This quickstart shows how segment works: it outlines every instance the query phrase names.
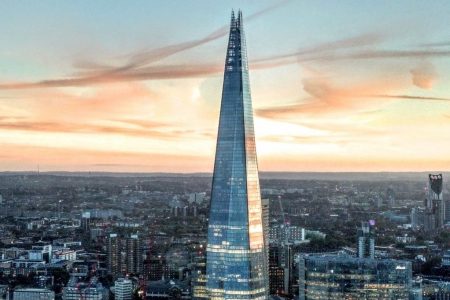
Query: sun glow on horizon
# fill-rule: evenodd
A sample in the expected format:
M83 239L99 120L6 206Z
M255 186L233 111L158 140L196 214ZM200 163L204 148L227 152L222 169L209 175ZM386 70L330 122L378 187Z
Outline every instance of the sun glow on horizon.
M72 16L65 4L55 5L55 15L48 16L48 11L41 10L21 16L14 5L0 13L7 20L17 17L0 30L4 40L0 47L0 125L0 171L35 170L37 165L45 171L212 172L215 148L225 52L229 7L240 2L206 6L191 15L170 11L164 2L158 2L150 17L134 6L123 12L123 23L118 24L116 12L92 3L92 14L102 16L102 22L79 15L86 7L75 3ZM450 56L447 51L450 44L441 41L449 34L445 9L438 5L428 4L435 17L426 23L420 2L410 4L417 23L407 25L418 30L403 30L400 22L408 22L401 4L391 3L389 12L382 4L369 14L364 7L336 7L336 20L330 20L325 13L332 3L301 3L287 2L265 11L273 2L243 4L244 18L248 11L251 20L245 20L259 168L263 171L422 171L435 170L450 171L450 139L445 138L450 130ZM378 23L380 14L385 16L385 23L392 26L394 33L387 33ZM58 20L67 20L65 28L50 25ZM186 3L179 3L185 12L191 9ZM432 37L421 33L427 30L433 32ZM167 24L164 33L160 24ZM317 12L309 15L308 9ZM35 26L29 30L31 21Z

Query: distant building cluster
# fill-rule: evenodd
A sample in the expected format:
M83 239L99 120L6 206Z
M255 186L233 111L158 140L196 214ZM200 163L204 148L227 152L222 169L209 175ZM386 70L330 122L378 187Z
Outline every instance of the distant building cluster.
M18 214L11 212L23 210L22 203L33 204L6 190L1 190L3 206L0 227L0 299L96 299L209 299L207 264L207 214L210 195L204 192L187 192L182 189L176 192L154 191L148 193L141 182L137 187L130 185L116 193L116 188L75 188L66 194L59 190L56 199L65 199L77 194L72 212L67 200L53 204L53 198L47 199L38 192L32 198L38 205L34 208L35 216L28 211ZM389 182L379 188L376 194L373 186L316 182L302 182L303 188L274 188L261 199L261 218L267 262L267 290L273 299L346 299L446 299L450 294L450 254L447 221L438 228L435 221L443 198L445 207L445 184L440 185L440 176L427 177L427 189L418 183L414 190L409 182L402 188ZM53 215L41 212L47 205L56 208ZM89 208L87 199L93 199L96 208ZM167 187L171 189L180 185L175 181ZM435 224L433 231L425 224ZM383 199L382 204L377 206L379 198ZM98 204L99 199L105 199L102 205Z

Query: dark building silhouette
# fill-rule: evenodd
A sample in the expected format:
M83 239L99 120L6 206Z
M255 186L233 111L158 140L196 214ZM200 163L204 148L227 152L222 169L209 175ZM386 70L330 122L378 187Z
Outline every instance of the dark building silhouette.
M126 244L125 251L126 255L125 258L125 262L126 272L130 274L141 274L143 270L143 265L142 248L141 241L138 235L132 235L126 239Z
M426 209L424 221L424 229L427 231L432 231L443 227L446 218L445 203L443 199L443 179L442 174L429 174L428 179L428 188L427 195L425 201L425 207Z
M114 276L112 277L118 277L121 273L121 241L118 235L114 233L112 233L108 235L107 240L107 263L108 273L112 275Z

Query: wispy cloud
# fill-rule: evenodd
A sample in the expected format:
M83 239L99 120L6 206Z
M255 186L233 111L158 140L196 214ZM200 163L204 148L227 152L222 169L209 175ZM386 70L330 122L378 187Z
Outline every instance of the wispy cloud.
M410 71L412 76L412 83L416 86L425 89L431 89L436 81L437 81L438 76L434 66L430 62L424 61Z
M324 48L323 50L318 49L317 52L300 50L295 52L256 60L251 66L258 69L265 68L276 67L286 65L305 62L327 62L351 60L364 60L387 59L418 59L441 58L446 58L450 57L450 50L398 50L359 50L339 52L335 50L344 49L346 47L340 48L338 46L334 49L328 49Z
M340 50L355 48L378 44L386 39L386 35L376 32L370 32L351 37L339 39L334 41L319 43L315 45L309 47L301 48L296 51L279 55L272 56L255 60L254 63L267 62L271 62L277 60L295 57L301 59L302 56L312 55L312 54L316 55L322 53L339 51Z
M425 47L449 47L450 45L450 41L440 41L442 42L426 43L420 44L420 46Z
M380 78L358 83L342 85L340 86L330 81L330 78L322 76L305 77L302 81L303 89L307 97L300 101L260 108L256 110L256 114L262 117L269 118L276 118L292 117L301 115L336 114L346 112L362 112L379 108L382 102L370 100L368 99L405 100L436 101L450 101L450 98L442 97L408 95L402 94L395 94L395 92L403 90L406 86L404 81L399 79L385 78Z
M184 42L161 47L133 54L126 57L128 61L123 66L114 67L94 62L80 62L76 64L77 67L89 70L83 74L93 77L103 76L110 77L110 75L118 74L132 70L136 70L163 59L176 54L198 47L221 38L227 35L229 27L226 25L219 28L202 38ZM275 3L250 15L243 20L247 21L251 21L260 17L282 6L291 1L292 0L282 0Z
M387 95L379 94L377 95L367 95L366 97L380 98L399 99L422 100L420 101L443 101L447 102L450 101L450 98L434 97L419 96L409 95Z
M16 82L0 83L0 88L5 90L81 86L86 86L111 82L119 82L200 77L221 73L223 68L221 64L196 63L173 65L151 65L152 63L177 53L191 49L222 37L228 33L227 27L223 27L200 39L171 45L132 55L125 64L115 67L107 66L97 63L90 63L76 64L88 70L78 72L71 76L34 82ZM348 60L395 59L421 59L450 57L450 50L403 50L357 49L377 46L387 38L385 34L371 32L355 36L317 44L309 47L301 48L293 52L252 60L250 64L252 69L263 69L298 63L319 61L320 62ZM433 83L435 74L430 67L419 66L411 70L413 78L413 83L421 87L428 86ZM284 4L289 1L281 1L250 16L246 19L252 20Z
M143 124L139 122L136 123L143 126L133 128L121 126L116 126L96 124L87 124L60 122L51 122L35 121L22 118L0 118L0 130L14 130L40 132L80 133L97 134L116 134L128 136L134 136L165 140L166 139L176 139L189 137L190 138L203 138L207 136L209 137L211 133L194 130L180 130L179 128L171 127L170 125L156 124ZM134 124L137 122L130 121Z
M188 64L184 65L151 66L134 70L103 73L97 75L76 77L72 78L56 79L45 80L34 82L26 82L6 83L0 84L0 89L8 90L42 88L63 87L89 86L102 83L117 82L122 82L148 80L173 79L181 78L198 77L219 73L222 69L222 67L218 65L191 65Z
M151 64L173 55L198 47L228 35L228 26L223 26L204 37L199 39L174 44L133 54L126 58L127 62L119 66L109 66L102 63L82 61L75 63L75 66L83 71L62 78L43 80L35 82L18 82L0 83L0 89L6 90L60 87L71 87L91 85L110 82L161 79L182 78L202 76L217 73L222 69L217 65L205 65L197 64L154 66L150 66ZM292 0L282 0L271 5L248 16L243 20L250 21L256 19L282 6Z
M353 53L338 55L334 55L319 57L312 57L313 60L335 60L358 59L387 59L410 58L435 58L450 57L450 50L366 50L364 51L357 51Z

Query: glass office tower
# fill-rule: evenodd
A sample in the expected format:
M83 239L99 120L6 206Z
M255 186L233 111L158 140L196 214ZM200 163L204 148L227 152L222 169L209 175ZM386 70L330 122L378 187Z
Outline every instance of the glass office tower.
M309 256L308 255L300 257L298 265L299 273L299 300L320 299L351 299L356 300L363 299L408 300L410 295L412 280L412 267L411 262L401 260L361 258L337 255Z
M246 49L241 12L236 16L232 13L229 39L225 65L223 88L216 151L211 197L208 231L207 260L207 288L210 299L268 299L268 285L267 254L265 247L261 200L254 133L253 116L249 82Z

